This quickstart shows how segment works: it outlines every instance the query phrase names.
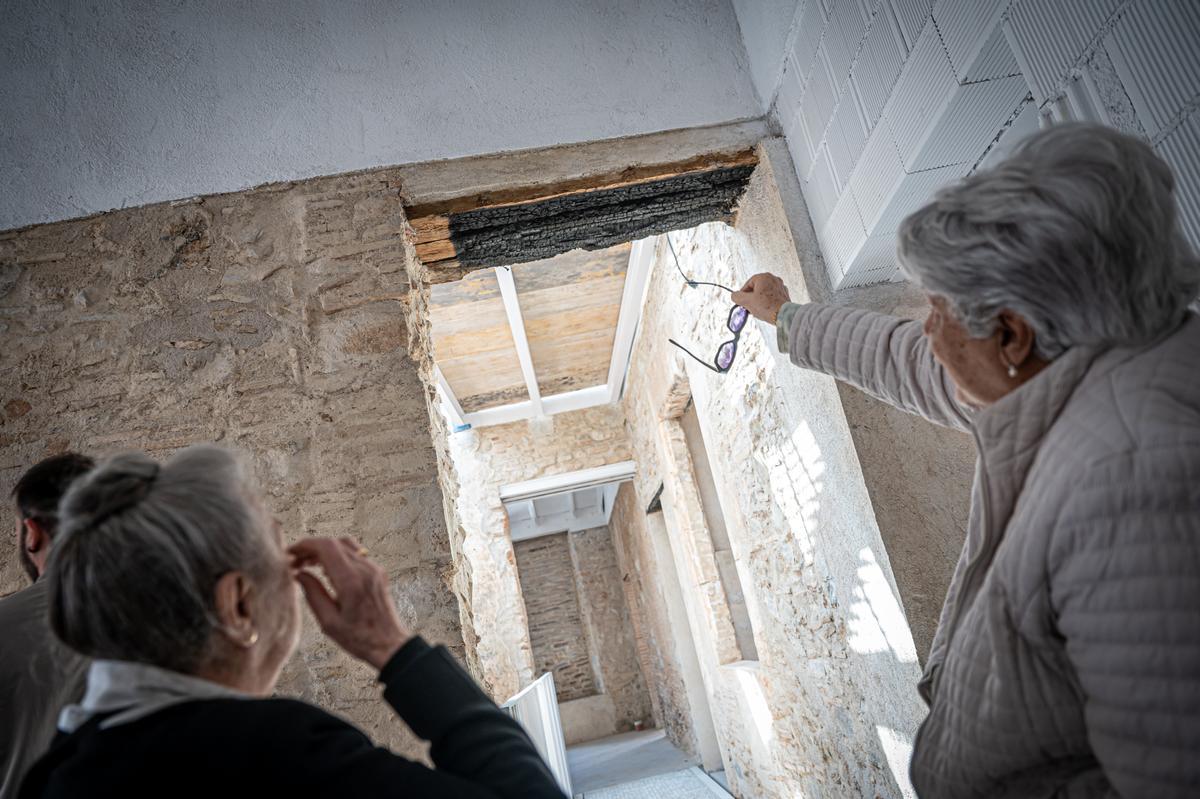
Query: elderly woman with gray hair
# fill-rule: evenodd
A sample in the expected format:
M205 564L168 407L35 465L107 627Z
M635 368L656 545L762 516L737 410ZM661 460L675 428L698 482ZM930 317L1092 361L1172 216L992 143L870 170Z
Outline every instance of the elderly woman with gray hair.
M1200 318L1187 308L1200 292L1200 264L1178 227L1172 172L1145 143L1099 126L1061 125L1036 134L1007 161L954 185L904 221L899 233L898 258L907 276L928 294L931 308L924 325L865 311L818 304L792 305L779 278L754 276L733 299L760 319L777 323L779 345L797 365L834 376L898 408L973 434L979 452L968 531L919 689L931 709L916 738L910 773L921 797L1200 796Z
M60 535L49 564L51 625L65 644L94 658L84 699L61 713L59 739L23 782L21 797L147 796L364 797L563 797L524 731L488 699L442 647L433 648L403 628L390 598L385 574L352 539L307 539L285 549L281 532L231 453L213 446L193 446L161 466L138 453L111 458L74 484L62 502ZM385 699L419 736L430 741L433 769L376 747L355 727L304 702L269 698L284 663L297 647L301 588L322 630L340 647L378 671ZM331 592L313 570L323 572Z

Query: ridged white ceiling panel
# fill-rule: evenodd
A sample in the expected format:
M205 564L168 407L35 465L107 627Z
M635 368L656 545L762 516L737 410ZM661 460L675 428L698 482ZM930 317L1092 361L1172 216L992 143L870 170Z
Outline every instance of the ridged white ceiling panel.
M818 153L810 178L803 186L804 195L815 229L821 229L832 211L839 195L838 187L827 151L822 147Z
M978 58L964 74L960 74L960 81L965 82L976 82L1020 74L1020 67L1005 36L1002 28L998 26L994 31L992 36L985 44Z
M827 142L839 188L844 188L866 142L867 132L864 125L853 85L848 80L833 118Z
M980 160L997 133L1016 111L1029 91L1021 75L978 83L956 86L947 104L924 122L924 128L917 137L898 144L907 171L919 171L959 163L973 165Z
M1177 182L1177 198L1182 226L1195 251L1200 253L1200 113L1194 112L1183 123L1166 137L1158 147L1158 151L1174 170Z
M1006 14L1004 28L1017 60L1039 104L1055 94L1060 86L1066 82L1072 70L1088 52L1105 23L1121 4L1122 0L1015 0Z
M825 33L826 43L825 48L832 77L835 83L839 85L849 76L852 64L867 30L867 21L864 17L859 0L834 0L828 27Z
M838 285L850 266L854 261L867 237L857 208L852 195L848 191L838 202L825 226L822 242L828 273L834 285Z
M906 173L898 184L894 187L883 212L879 215L870 231L873 236L897 231L904 218L917 210L932 199L937 190L967 175L971 165L958 164L912 173Z
M934 5L933 16L955 73L961 82L966 82L977 64L986 51L985 47L999 30L1001 14L1008 7L1010 0L940 0ZM979 75L975 80L993 77L986 75Z
M866 229L872 230L884 212L905 172L886 121L872 131L849 182L849 190L854 194Z
M889 3L900 27L908 50L913 48L931 14L932 0L884 0Z
M902 68L907 54L907 47L895 18L885 2L876 14L854 69L853 80L861 102L868 130L873 130L880 117Z
M821 0L807 0L798 22L796 38L793 44L792 56L798 69L799 82L803 87L810 77L816 61L817 52L826 26L827 18Z
M1105 49L1109 55L1147 133L1154 138L1167 129L1185 106L1200 94L1200 3L1195 0L1140 0L1118 19L1105 41Z
M836 106L836 89L830 78L823 54L824 46L819 53L816 66L805 88L801 108L802 122L805 126L810 142L817 147L824 139L825 132Z

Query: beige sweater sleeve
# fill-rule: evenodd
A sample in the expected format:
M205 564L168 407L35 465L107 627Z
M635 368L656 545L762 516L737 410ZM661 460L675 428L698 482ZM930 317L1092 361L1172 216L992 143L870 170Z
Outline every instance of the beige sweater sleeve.
M962 430L970 428L971 409L957 401L953 384L946 372L934 359L919 323L869 311L832 305L786 303L779 312L777 330L780 351L788 353L794 364L832 376L900 409L920 416L934 423Z

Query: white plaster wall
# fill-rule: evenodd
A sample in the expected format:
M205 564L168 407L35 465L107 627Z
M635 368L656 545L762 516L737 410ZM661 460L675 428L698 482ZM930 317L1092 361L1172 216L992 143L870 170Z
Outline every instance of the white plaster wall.
M479 0L376 2L365 0L180 0L176 2L21 0L6 4L0 37L0 229L193 195L236 190L256 184L380 166L608 138L758 116L760 112L730 0Z
M785 134L834 288L843 288L899 279L894 256L894 234L902 218L929 200L936 190L998 160L1040 125L1072 119L1100 122L1148 139L1177 172L1183 229L1200 248L1200 127L1195 111L1200 107L1200 5L1191 0L794 0L794 21L788 34L780 34L780 21L789 16L785 2L736 2L756 88Z
M796 0L732 0L749 62L751 76L763 111L768 110L777 90L783 67L783 63L793 32L793 25L798 6Z

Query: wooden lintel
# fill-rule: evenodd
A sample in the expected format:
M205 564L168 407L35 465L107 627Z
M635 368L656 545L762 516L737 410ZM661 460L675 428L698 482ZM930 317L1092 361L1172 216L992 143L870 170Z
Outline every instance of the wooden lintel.
M728 220L758 159L754 149L712 154L672 163L632 167L616 172L537 186L527 186L473 195L406 208L410 230L408 236L424 268L427 283L453 282L474 269L544 259L572 249L601 249L617 243L714 220Z
M694 173L739 166L752 166L757 164L757 156L753 148L735 152L708 154L679 162L631 167L619 171L565 181L559 183L518 187L492 192L486 192L430 203L411 206L405 209L419 241L432 239L438 227L444 223L449 234L449 215L466 211L535 202L602 189L616 188L668 178L687 173ZM418 221L428 233L424 234L418 227Z
M431 264L435 262L455 258L456 254L455 246L447 235L447 238L415 244L415 250L418 257L424 264Z

